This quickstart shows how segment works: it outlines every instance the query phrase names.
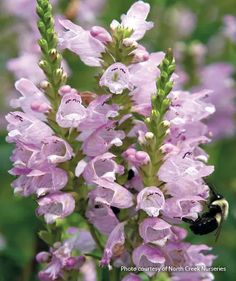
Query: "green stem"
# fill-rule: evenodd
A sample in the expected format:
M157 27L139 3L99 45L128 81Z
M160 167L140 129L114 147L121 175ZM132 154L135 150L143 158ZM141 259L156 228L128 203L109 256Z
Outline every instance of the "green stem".
M96 230L93 226L93 225L88 222L87 223L87 224L89 228L91 234L98 247L101 251L103 254L104 248L96 232Z
M109 272L110 274L110 281L119 281L121 280L120 276L121 278L120 274L121 276L120 272L121 274L120 268L117 268L113 267L113 269Z

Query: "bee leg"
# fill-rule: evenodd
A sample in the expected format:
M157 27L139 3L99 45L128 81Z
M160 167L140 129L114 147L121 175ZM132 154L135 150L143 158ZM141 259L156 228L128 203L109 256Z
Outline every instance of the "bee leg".
M192 224L195 222L191 219L187 218L182 218L182 222L183 221L187 223Z

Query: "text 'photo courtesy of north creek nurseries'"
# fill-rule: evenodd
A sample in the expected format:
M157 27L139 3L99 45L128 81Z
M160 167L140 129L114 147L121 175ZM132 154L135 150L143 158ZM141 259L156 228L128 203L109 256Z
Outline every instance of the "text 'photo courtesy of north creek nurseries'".
M0 7L0 266L0 281L232 281L236 280L236 7L235 0L142 0L0 0Z

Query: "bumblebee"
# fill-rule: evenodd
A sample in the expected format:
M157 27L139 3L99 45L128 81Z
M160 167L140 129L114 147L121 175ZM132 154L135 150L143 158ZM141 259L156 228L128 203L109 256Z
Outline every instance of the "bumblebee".
M223 221L227 219L229 207L229 205L226 199L221 195L215 192L212 187L210 187L212 194L210 201L208 205L208 211L199 216L195 221L191 219L187 218L182 218L183 221L188 223L190 224L190 228L193 233L197 235L204 235L212 232L216 230L216 240L217 240L220 234L222 226Z

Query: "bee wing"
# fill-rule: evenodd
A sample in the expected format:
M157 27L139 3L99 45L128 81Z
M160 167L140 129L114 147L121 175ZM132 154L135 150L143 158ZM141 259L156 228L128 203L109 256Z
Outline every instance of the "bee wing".
M223 221L227 219L228 214L229 206L228 202L225 200L224 199L224 204L222 204L222 212L219 218L218 224L219 224L218 228L215 234L216 238L215 241L217 241L219 237L222 227Z
M222 215L219 223L219 225L215 234L215 242L217 242L221 231L222 229L223 219Z

